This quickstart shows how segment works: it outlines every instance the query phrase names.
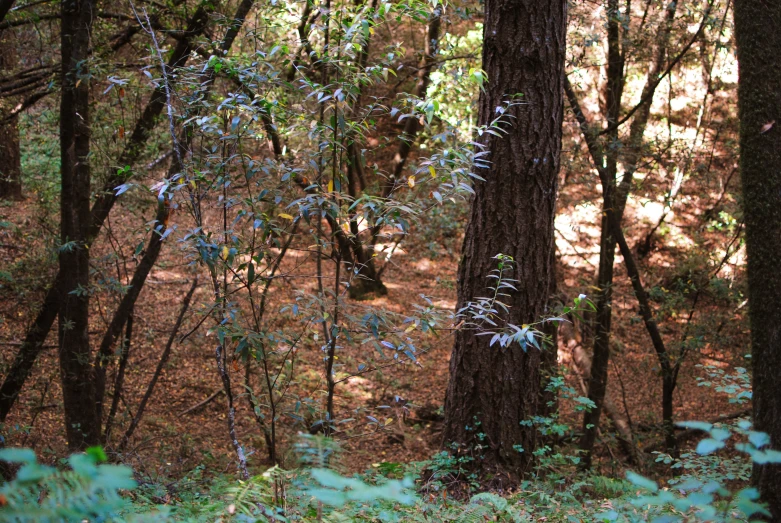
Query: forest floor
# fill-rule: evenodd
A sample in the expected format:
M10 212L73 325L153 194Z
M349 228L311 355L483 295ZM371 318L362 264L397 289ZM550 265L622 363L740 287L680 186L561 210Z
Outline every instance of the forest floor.
M125 458L138 472L159 480L180 478L200 464L210 470L230 472L236 464L227 431L226 400L215 366L214 343L205 324L183 343L177 343ZM420 365L400 364L344 381L337 389L338 419L370 415L394 420L384 431L362 430L363 421L355 419L342 434L344 469L359 471L383 461L400 463L429 459L441 446L441 414L448 378L452 337L447 331L421 340ZM6 277L0 288L0 375L6 372L57 264L34 230L41 225L41 203L36 195L28 195L26 202L0 205L0 266ZM400 244L383 276L389 294L359 304L404 314L419 294L426 294L436 307L453 312L456 304L456 275L467 205L461 201L459 208L445 212ZM640 448L659 440L661 411L661 382L658 361L638 314L636 302L618 255L614 290L613 349L608 392L633 426ZM124 392L114 435L123 431L142 396L175 321L182 300L194 276L183 251L175 241L168 241L135 309L135 328ZM742 307L703 297L693 314L697 328L716 333L717 343L712 340L689 355L683 364L675 397L676 419L706 419L741 409L699 388L696 378L706 376L700 365L713 365L726 370L746 364L743 356L748 350L747 328ZM33 447L45 461L67 454L54 330L3 430L8 444ZM598 260L599 206L593 184L570 180L563 185L557 224L559 289L569 300L581 293L591 295ZM700 211L713 194L685 201L668 220L671 226L654 251L642 261L647 286L664 294L683 278L694 242L702 242L702 250L714 249L706 232L696 237L689 232L703 222ZM235 367L238 439L248 448L250 465L255 471L267 466L263 437L240 390L239 367ZM143 238L145 201L131 198L116 209L110 227L130 250ZM322 359L314 344L298 350L303 377L292 389L315 391L323 387ZM661 331L672 347L691 328L685 300L661 311ZM636 241L658 218L659 203L631 199L626 222L636 225L632 238ZM306 428L283 417L281 425L280 448L283 466L292 464L294 434ZM93 299L93 347L97 345L116 301ZM200 319L201 304L210 300L211 292L202 273L192 309L179 333L189 332ZM570 386L581 394L581 384L565 339L560 340L558 355ZM614 459L619 449L607 430L598 450L601 468L622 467ZM272 302L278 305L293 297L294 287L288 282L272 289ZM93 257L108 256L112 250L105 232ZM303 254L291 252L284 264L315 264ZM343 347L346 360L359 359L360 346ZM408 402L409 412L400 417L401 410L393 407L395 395ZM565 405L562 416L575 428L581 423ZM734 254L726 268L742 265L739 252ZM213 399L199 408L191 408L217 393ZM661 309L669 305L661 298L656 305Z

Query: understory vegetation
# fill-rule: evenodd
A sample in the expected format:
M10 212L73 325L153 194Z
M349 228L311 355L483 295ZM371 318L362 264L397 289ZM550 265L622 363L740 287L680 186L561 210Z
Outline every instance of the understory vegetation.
M781 291L772 249L781 244L781 221L772 164L763 186L760 149L776 147L779 114L747 110L745 64L763 64L741 26L741 9L760 0L478 0L164 0L0 1L0 475L0 522L119 521L288 521L737 522L781 520L781 386L781 342L774 333Z

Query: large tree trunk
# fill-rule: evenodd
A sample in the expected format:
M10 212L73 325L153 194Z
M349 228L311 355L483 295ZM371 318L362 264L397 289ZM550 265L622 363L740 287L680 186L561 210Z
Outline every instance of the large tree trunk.
M517 264L512 277L518 280L517 289L506 301L511 306L507 322L518 325L540 320L547 304L553 271L551 256L563 112L562 82L565 50L566 0L488 0L485 5L483 65L490 83L480 97L478 123L485 126L497 116L496 109L515 95L522 94L521 102L508 110L514 117L508 134L498 137L485 132L480 139L490 152L491 168L476 171L486 180L475 184L475 194L459 269L458 308L485 294L491 271L496 268L495 256L499 253L512 256ZM489 346L490 336L479 336L475 330L460 330L457 334L450 364L450 381L446 395L444 444L454 443L473 456L484 472L502 472L512 476L521 475L531 462L536 442L535 429L520 424L536 414L540 381L540 352L535 349L523 350L517 343L505 348Z
M90 73L88 67L91 25L94 16L92 0L63 0L62 7L61 38L62 68L62 92L60 118L61 167L62 188L61 197L61 238L63 245L60 250L59 353L67 440L71 450L80 450L100 443L100 428L95 409L95 392L90 354L88 326L89 321L89 251L88 232L90 225L90 167L89 163L90 141Z
M753 403L755 428L770 435L773 448L781 450L781 383L778 378L781 367L781 274L778 267L781 256L781 126L772 122L781 122L781 33L777 30L781 19L781 3L762 0L736 0L734 9L737 49L739 65L740 169L741 170L748 264L748 289L753 371ZM781 521L781 466L777 465L756 466L752 477L764 501L768 502L774 521ZM773 126L764 133L767 125Z
M8 121L0 124L0 199L11 199L18 200L22 198L21 172L18 123L18 116L15 116ZM13 32L10 30L0 31L0 72L10 72L16 67L17 55L14 43ZM0 99L0 120L3 120L6 112L7 106L11 106L10 99Z

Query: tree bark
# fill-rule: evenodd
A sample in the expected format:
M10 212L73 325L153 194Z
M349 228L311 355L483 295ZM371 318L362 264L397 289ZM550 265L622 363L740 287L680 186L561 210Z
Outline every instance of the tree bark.
M485 293L489 275L496 266L495 254L511 255L517 261L513 276L517 281L517 288L506 301L511 305L506 321L518 325L539 321L547 304L553 271L550 254L554 237L554 220L563 115L562 79L565 50L566 2L562 0L488 0L485 5L483 65L490 83L480 95L478 125L487 125L497 116L496 109L519 93L521 102L507 110L514 117L506 135L498 137L485 132L479 139L490 153L490 168L476 171L486 180L476 182L471 216L466 231L458 283L458 309ZM531 463L536 443L536 428L520 425L537 413L540 381L540 352L535 349L523 350L517 343L505 348L489 346L489 336L480 336L472 329L457 332L450 364L450 382L446 394L444 438L446 444L453 443L476 458L475 465L487 473L496 472L515 477L521 476Z
M61 39L62 67L62 92L60 114L61 174L61 240L63 245L60 249L59 353L66 432L69 449L76 451L100 443L100 425L94 408L95 392L90 359L89 331L89 246L88 234L90 223L90 99L89 46L94 7L93 0L64 0L62 4Z
M0 120L0 199L18 200L22 198L20 143L19 141L18 116L14 115L9 119ZM17 66L17 56L13 34L11 30L0 31L0 72L9 73ZM5 112L6 106L11 106L8 99L0 99L0 119Z
M781 3L764 0L736 0L734 10L737 51L739 64L738 107L740 122L740 164L746 237L749 309L753 374L753 408L755 429L770 434L773 449L781 450L781 383L778 378L781 365L781 274L777 266L781 257L781 132L777 124L765 133L762 128L770 123L781 121L781 33L776 29L781 21ZM773 515L772 521L781 521L781 465L755 466L752 479Z

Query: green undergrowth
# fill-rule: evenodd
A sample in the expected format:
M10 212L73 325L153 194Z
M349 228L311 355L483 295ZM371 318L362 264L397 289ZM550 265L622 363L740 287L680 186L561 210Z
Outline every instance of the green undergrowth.
M297 467L287 470L274 466L245 481L202 464L176 480L145 477L123 465L107 464L105 452L97 447L69 457L56 467L39 463L32 449L0 448L0 458L14 474L14 479L0 486L0 523L145 521L196 522L348 522L480 522L485 521L569 523L582 522L652 523L695 522L747 522L767 514L750 482L752 467L781 463L781 451L772 449L768 435L754 430L748 418L738 418L721 423L691 422L679 423L680 428L699 432L702 436L695 448L683 451L677 459L661 453L644 465L644 475L630 470L620 478L578 473L579 457L572 447L551 443L534 450L535 465L524 481L499 491L485 491L483 485L492 483L476 473L475 466L481 458L479 448L439 452L426 461L413 463L377 462L362 474L347 474L340 465L340 447L331 438L301 435L293 449L298 459ZM732 403L745 404L751 399L750 384L743 368L730 374L705 366L708 378L700 384L728 395ZM556 416L529 420L547 441L567 441L575 432ZM560 397L586 409L590 406L572 395L573 391L554 380L549 386L557 389Z
M663 485L631 471L624 478L578 475L574 468L524 481L508 492L479 492L479 485L468 483L468 462L441 452L429 461L407 464L386 462L376 463L364 474L342 475L335 464L335 449L320 438L306 438L298 445L305 450L300 467L294 470L270 469L243 482L228 475L210 476L205 467L198 467L174 483L147 482L128 467L103 463L106 457L98 447L72 456L59 467L41 465L30 449L0 449L0 459L17 466L15 479L0 486L0 522L110 521L235 522L273 521L470 522L495 521L520 522L579 522L583 521L624 522L651 521L661 523L680 521L742 522L765 513L755 490L748 485L746 472L752 464L781 463L781 452L770 450L768 436L751 430L750 422L741 419L727 426L695 422L684 425L706 434L695 450L676 460L660 454L657 463L679 472ZM547 458L540 456L538 468L546 464Z

